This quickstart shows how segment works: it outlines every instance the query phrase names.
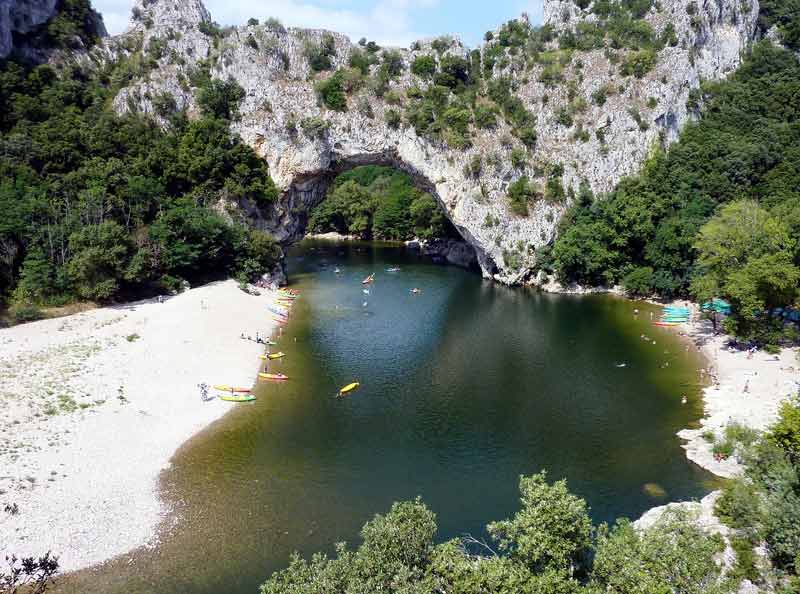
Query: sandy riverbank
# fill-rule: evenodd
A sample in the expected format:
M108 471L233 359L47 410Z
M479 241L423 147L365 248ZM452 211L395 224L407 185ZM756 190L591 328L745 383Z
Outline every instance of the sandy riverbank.
M734 456L724 460L715 460L712 451L712 443L702 437L704 432L713 431L718 439L722 437L724 429L729 423L738 423L760 431L765 429L776 420L780 404L797 392L800 379L800 364L798 360L798 349L783 349L779 355L771 355L763 351L758 351L750 355L745 351L728 348L730 337L721 333L715 335L710 321L700 319L699 310L696 305L683 302L692 308L693 315L691 324L676 327L678 331L683 331L706 358L710 373L701 379L713 378L703 392L704 412L700 429L684 429L677 434L687 442L683 446L689 459L700 466L721 477L730 478L741 472L741 466Z
M274 328L266 306L274 302L277 294L265 291L259 297L241 292L234 281L206 285L160 302L153 300L100 309L0 330L0 560L7 554L38 555L49 550L59 556L62 572L95 564L142 545L154 543L157 525L168 511L156 492L158 477L180 445L236 405L217 400L202 403L197 383L252 386L255 378L258 355L264 346L239 338L240 333L269 335ZM1 510L13 502L20 508L16 516Z

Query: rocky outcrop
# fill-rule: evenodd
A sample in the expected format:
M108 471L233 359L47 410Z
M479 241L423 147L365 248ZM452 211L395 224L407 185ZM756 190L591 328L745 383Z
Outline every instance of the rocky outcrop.
M419 252L423 255L427 256L438 262L445 262L452 265L467 269L474 269L478 268L478 262L475 250L469 243L450 238L439 238L441 239L423 240L415 240L406 242L407 248Z
M0 0L0 59L8 57L14 51L28 60L35 62L44 62L48 60L52 52L52 48L42 46L38 43L28 43L26 37L34 33L56 16L61 9L62 0ZM90 10L83 27L94 37L106 37L107 33L103 21L99 14ZM72 51L86 49L84 42L77 36L69 42Z
M8 57L14 48L13 34L23 35L31 32L37 27L51 19L56 13L58 0L0 0L0 58Z
M331 73L313 74L303 48L330 35L334 45L333 68L346 68L355 48L345 36L314 30L286 29L272 25L251 25L209 32L210 17L200 1L148 0L134 7L134 20L128 33L106 44L105 51L120 54L160 46L160 51L151 53L158 65L144 79L121 91L115 101L116 109L154 113L153 98L167 92L191 115L197 112L196 93L188 79L201 63L210 65L212 78L235 80L246 92L234 130L268 162L273 178L282 191L281 199L267 213L243 204L254 224L273 233L282 242L291 242L304 235L308 210L324 198L328 185L337 173L360 164L385 164L407 171L421 188L435 196L462 237L473 247L484 276L509 284L531 281L537 250L554 240L557 224L583 180L596 192L608 191L624 176L635 173L655 147L668 145L691 116L686 107L688 95L702 80L722 78L735 69L754 34L758 8L757 0L660 0L645 18L658 35L674 27L674 39L659 52L655 66L639 78L621 75L619 62L628 52L611 49L560 53L563 79L556 84L544 80L542 62L522 64L509 49L497 48L499 34L479 51L502 51L490 74L492 78L506 77L526 109L536 117L537 143L528 151L501 117L495 129L473 130L469 148L454 148L441 141L418 135L409 124L389 125L386 114L410 101L409 92L430 84L411 73L409 66L420 55L454 55L475 58L458 40L450 40L448 49L425 41L400 51L405 71L378 97L369 83L350 90L347 111L328 111L318 100L314 84ZM593 17L590 4L584 11L568 0L545 0L546 21L559 31ZM508 185L526 174L538 195L525 217L512 213L507 196ZM546 182L564 185L565 200L541 199ZM511 158L514 151L527 151L525 164ZM572 110L569 123L563 116L565 110ZM558 49L558 41L550 41L549 49Z

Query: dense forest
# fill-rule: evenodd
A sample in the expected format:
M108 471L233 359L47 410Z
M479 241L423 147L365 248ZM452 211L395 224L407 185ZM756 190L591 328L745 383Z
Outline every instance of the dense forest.
M170 119L166 130L142 115L117 115L109 106L128 63L109 64L107 71L88 73L72 67L57 73L48 65L34 66L12 59L0 63L0 216L0 298L10 299L13 313L19 322L39 315L33 305L57 305L83 298L101 302L178 289L184 282L231 276L248 282L273 265L281 254L270 236L247 227L236 215L219 209L220 198L232 203L243 199L264 207L278 195L264 161L229 131L229 119L236 117L241 90L234 84L197 76L198 98L204 116L190 122L167 97L159 98L163 117ZM61 14L57 30L68 29Z
M664 152L656 152L638 175L624 180L608 195L595 197L583 190L561 223L559 236L551 252L542 254L539 263L565 280L591 285L621 284L634 295L693 296L702 301L721 296L733 302L735 313L727 329L743 338L769 344L797 340L796 328L764 313L795 304L800 274L800 64L794 53L766 42L757 43L734 75L725 81L704 84L690 95L690 107L699 119L682 130L679 141ZM796 10L788 21L785 11L774 18L790 30L800 19ZM764 3L764 10L775 10L772 3Z
M736 455L746 462L746 475L725 484L715 512L731 530L730 544L736 555L729 570L723 572L715 560L725 547L723 539L700 528L688 510L670 511L649 529L637 530L628 520L618 520L613 526L592 524L586 502L570 493L564 480L549 484L544 473L520 478L520 510L514 517L487 525L488 540L466 537L436 544L436 515L419 499L394 504L387 515L378 515L362 527L360 544L355 550L338 543L335 557L317 553L309 562L295 554L287 568L272 575L262 587L262 594L334 594L356 592L400 592L410 594L723 594L736 593L743 578L779 594L795 594L800 589L800 441L800 404L784 404L778 422L762 437L740 426L730 425L722 438ZM753 549L762 542L773 567L764 568Z
M432 196L415 188L411 177L402 171L380 166L361 166L338 176L329 190L325 200L312 211L308 226L312 232L321 233L333 231L347 235L355 235L362 239L407 240L414 238L427 239L456 234L442 212L440 207Z

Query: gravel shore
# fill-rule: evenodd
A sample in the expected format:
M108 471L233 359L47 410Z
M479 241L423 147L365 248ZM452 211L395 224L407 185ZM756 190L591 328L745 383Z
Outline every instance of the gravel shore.
M233 280L206 285L172 297L104 308L0 330L0 560L8 554L39 555L49 550L59 557L62 572L93 565L145 544L155 544L156 526L168 511L157 492L158 477L181 444L236 405L217 400L202 403L198 383L252 386L263 345L240 338L240 334L269 336L275 328L266 306L275 303L277 293L265 291L258 297L241 292ZM5 505L14 506L18 512L4 511Z
M751 353L727 347L730 337L724 334L714 334L711 321L700 319L698 306L682 302L693 309L693 316L690 324L678 327L704 356L709 364L702 379L711 383L703 391L704 411L700 429L684 429L677 435L687 441L683 446L690 460L720 477L731 478L741 472L741 466L734 456L721 460L716 460L712 452L712 443L703 437L704 433L713 432L717 439L721 438L727 424L736 423L761 431L770 426L776 420L780 404L797 392L800 380L800 364L798 360L798 349L783 349L777 356L761 351Z

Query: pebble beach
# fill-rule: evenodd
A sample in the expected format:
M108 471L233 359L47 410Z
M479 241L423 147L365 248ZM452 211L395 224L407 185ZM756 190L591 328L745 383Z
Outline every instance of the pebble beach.
M276 328L267 308L276 304L278 293L262 290L258 296L242 292L233 280L202 286L171 297L91 310L0 330L0 555L37 556L49 551L58 556L62 572L94 565L143 545L156 545L159 524L170 512L158 491L158 478L182 443L238 405L217 400L202 402L198 383L252 387L256 377L259 356L266 347L240 335L269 337Z

